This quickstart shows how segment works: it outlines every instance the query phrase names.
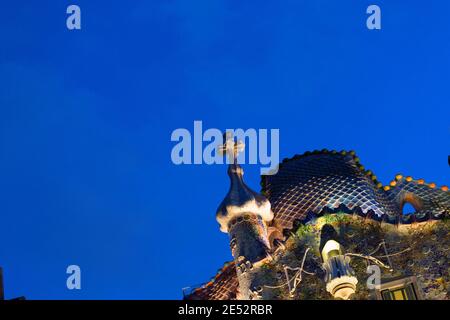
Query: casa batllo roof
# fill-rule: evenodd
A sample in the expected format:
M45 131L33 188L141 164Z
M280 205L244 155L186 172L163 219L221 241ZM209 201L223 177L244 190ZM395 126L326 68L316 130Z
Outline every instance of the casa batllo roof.
M321 150L297 155L290 159L286 159L281 163L277 174L261 177L262 192L270 201L274 217L269 226L269 230L275 230L282 234L287 234L297 223L304 223L311 219L324 213L343 212L359 215L371 219L390 224L407 224L432 220L439 220L450 214L450 193L447 186L437 187L435 183L426 183L424 180L398 174L388 186L383 186L372 172L363 168L354 152ZM225 265L210 282L192 291L186 299L235 299L238 285L234 263L230 262ZM402 208L406 202L411 203L417 211L409 215L402 215Z

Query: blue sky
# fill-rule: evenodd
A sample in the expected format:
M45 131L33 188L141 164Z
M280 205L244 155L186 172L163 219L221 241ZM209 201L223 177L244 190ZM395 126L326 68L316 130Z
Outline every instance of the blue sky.
M231 259L227 236L219 231L214 212L228 190L226 167L218 165L173 165L170 158L172 131L177 128L193 129L193 120L202 120L205 128L280 128L280 158L315 149L347 149L356 151L365 167L372 170L386 184L399 172L442 185L449 183L447 157L449 153L450 49L449 1L443 1L339 1L303 0L282 1L128 1L77 1L3 1L0 6L0 263L4 270L6 298L24 295L30 299L180 299L181 288L207 281L224 262ZM382 9L382 30L370 31L365 27L367 5L377 3ZM66 7L71 4L80 5L82 14L82 30L70 31L66 28ZM66 290L66 266L78 264L82 271L82 290ZM259 165L245 165L245 179L254 189L259 190Z

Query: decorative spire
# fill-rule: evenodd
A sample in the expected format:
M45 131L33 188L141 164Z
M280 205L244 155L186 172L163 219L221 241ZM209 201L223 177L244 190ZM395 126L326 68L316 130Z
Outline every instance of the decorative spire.
M228 231L228 224L232 219L245 214L252 214L259 215L263 220L267 222L273 219L270 202L263 196L252 190L244 183L243 178L244 173L242 168L237 162L237 155L244 150L245 144L241 141L235 141L231 133L227 132L224 136L224 144L219 147L219 152L227 156L229 161L228 172L230 179L230 188L226 196L217 210L216 219L219 222L221 231L227 233Z
M223 135L223 144L218 147L218 149L219 153L227 157L228 161L227 163L232 164L237 164L237 158L239 153L245 150L245 144L241 141L235 141L231 132L225 132Z

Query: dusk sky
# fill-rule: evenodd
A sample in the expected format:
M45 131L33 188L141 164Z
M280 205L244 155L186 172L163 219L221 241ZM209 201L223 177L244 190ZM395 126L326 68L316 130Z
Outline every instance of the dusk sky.
M225 165L175 165L171 160L171 133L179 127L193 132L194 120L203 121L203 128L280 129L280 159L318 149L355 150L365 167L372 170L383 184L387 184L398 172L440 185L449 185L450 123L450 1L428 1L302 0L270 1L209 0L199 1L164 0L140 1L3 1L0 5L0 262L4 272L6 299L24 295L27 299L181 299L183 288L207 282L225 262L232 259L226 234L220 232L214 213L230 187ZM382 14L382 30L368 30L366 8L371 4L379 4ZM81 7L81 30L67 30L66 9L71 3ZM73 263L81 268L81 290L68 290L66 268ZM244 165L246 184L258 192L260 165Z

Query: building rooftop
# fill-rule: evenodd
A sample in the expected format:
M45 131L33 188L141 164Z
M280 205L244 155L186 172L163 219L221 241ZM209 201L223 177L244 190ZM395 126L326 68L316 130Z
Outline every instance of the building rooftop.
M396 225L442 219L450 214L450 193L447 186L438 188L435 183L427 183L423 180L397 174L392 182L388 186L383 186L372 172L366 169L360 164L359 159L352 151L334 151L322 150L297 155L290 159L286 159L281 163L277 174L273 175L262 176L261 184L263 193L271 203L274 219L268 224L269 230L269 236L270 240L279 239L282 243L295 226L327 213L342 212L359 215L368 219ZM192 291L187 299L235 299L238 286L234 263L230 262L225 265L210 282ZM416 211L408 215L402 215L402 209L405 203L410 203Z

